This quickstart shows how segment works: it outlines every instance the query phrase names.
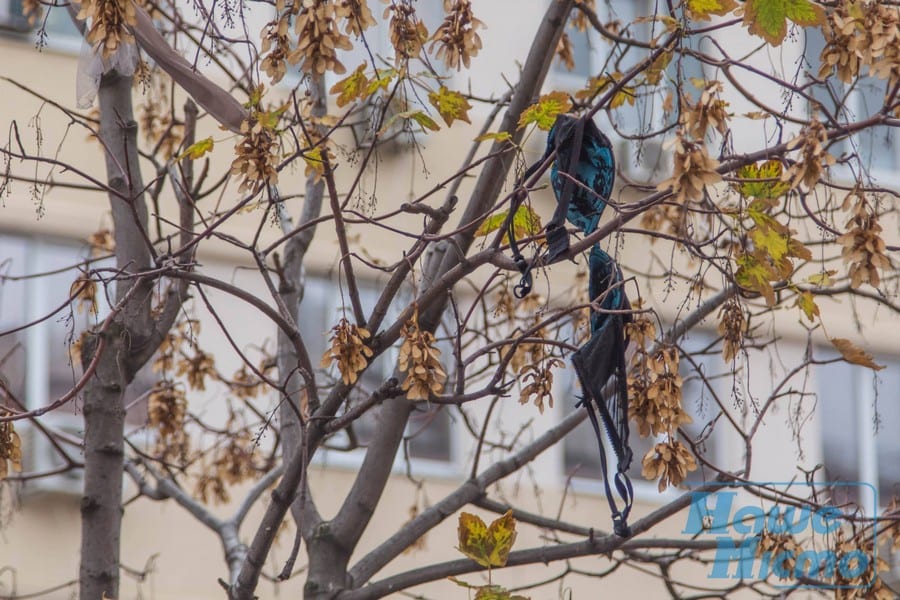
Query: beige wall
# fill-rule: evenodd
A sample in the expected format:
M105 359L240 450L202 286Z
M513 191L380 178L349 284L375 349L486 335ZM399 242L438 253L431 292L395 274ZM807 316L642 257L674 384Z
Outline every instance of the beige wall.
M151 564L152 572L144 583L124 576L122 597L183 598L217 598L223 595L215 579L226 576L221 549L213 536L175 504L138 500L127 508L123 528L123 564L138 571ZM79 524L78 497L23 495L17 510L3 513L4 526L0 532L0 564L14 568L18 593L30 593L77 577ZM44 215L38 218L24 182L15 182L0 211L0 231L81 239L110 221L103 194L60 189L44 199ZM366 189L377 191L379 210L392 209L449 177L457 169L452 157L460 156L479 129L460 125L422 143L429 176L423 177L420 156L410 153L384 159L376 189L374 173L367 175ZM531 31L539 20L541 2L524 11L518 2L484 2L478 16L490 25L482 34L486 49L468 74L457 76L456 85L465 87L469 77L480 94L504 90L500 72L515 80L515 60L523 60ZM562 450L556 447L540 457L527 472L502 483L503 494L529 508L555 514L560 506L567 520L603 530L609 526L606 501L596 493L569 494L562 500ZM29 45L0 36L0 75L27 84L67 106L74 103L75 62L71 56L49 51L38 57ZM897 353L900 319L863 302L854 305L865 331L859 333L848 303L821 302L830 335L857 339L873 350ZM79 127L67 128L67 120L48 105L39 110L45 155L67 138L58 159L73 164L99 180L105 179L98 150ZM771 413L757 443L756 476L777 478L795 476L796 448L784 411ZM401 473L393 479L359 551L374 547L407 518L417 490ZM241 346L273 340L275 330L260 315L214 290L210 295ZM211 243L200 256L203 272L221 277L263 295L262 282L250 272L233 268L250 261L222 243ZM425 550L403 557L376 578L437 560L456 559L456 523L452 517L428 534ZM15 118L27 148L34 150L34 130L29 124L39 106L32 96L0 81L3 124ZM458 464L443 477L428 477L425 498L435 503L464 479L473 448L459 432L455 439ZM313 470L314 494L323 506L334 505L353 481L353 469L333 467ZM769 348L739 361L743 374L750 374L749 392L758 397L766 393L779 370ZM654 579L622 568L601 584L604 593L627 593L636 597L658 597L663 592ZM774 327L794 344L779 349L779 359L789 366L800 356L806 333L794 308L777 313ZM517 423L533 418L536 432L558 419L569 399L559 398L555 407L541 415L510 398L502 408L505 428L514 429ZM379 228L352 225L350 229L369 253L385 260L397 260L398 248ZM665 245L626 235L621 263L638 271L650 262L650 251L668 257ZM309 257L311 269L324 273L335 270L338 253L330 222L320 226L321 237ZM235 369L239 362L215 324L205 315L202 343L214 351L224 373ZM676 301L680 288L670 295L659 282L642 289L642 293L667 320L682 314ZM576 598L595 597L599 584L577 578L529 592L535 598L555 598L571 585ZM509 586L558 573L563 565L496 572L494 582ZM261 598L295 595L302 589L302 575L276 589L270 582L260 585ZM802 465L809 467L820 460L818 432L813 419L805 431L808 451ZM293 531L283 532L266 571L278 572L289 551ZM212 135L220 141L214 157L227 162L233 142L212 127L198 136ZM304 188L301 169L282 175L281 192L293 193ZM522 526L517 549L548 543L537 530ZM451 583L440 582L427 589L433 597L461 597L466 593ZM260 214L250 212L225 229L239 235L256 225ZM737 466L743 458L739 446L726 440L722 452L727 464ZM554 281L570 281L577 267L568 263L549 270ZM643 492L636 512L643 513L661 505L653 492ZM580 567L599 572L610 565L605 557L579 560ZM651 535L675 534L685 520L678 516ZM192 398L192 403L216 410L215 395ZM242 532L248 540L260 513L257 507ZM9 572L0 574L0 591L9 592L12 578ZM546 220L552 211L545 194L537 203ZM421 222L419 217L391 221L398 228ZM263 237L270 240L280 235L276 226L266 226ZM31 166L14 165L15 172L32 175ZM78 181L56 169L54 180ZM298 215L299 200L291 200L287 210ZM352 168L339 168L338 177L349 179ZM233 184L223 199L226 204L235 197ZM466 182L460 194L463 203L472 182ZM47 597L70 598L71 589ZM493 44L501 44L505 52L492 53ZM462 578L476 583L480 576L470 575ZM43 176L49 167L44 164L37 169ZM704 326L715 328L712 317ZM895 235L896 225L885 229Z

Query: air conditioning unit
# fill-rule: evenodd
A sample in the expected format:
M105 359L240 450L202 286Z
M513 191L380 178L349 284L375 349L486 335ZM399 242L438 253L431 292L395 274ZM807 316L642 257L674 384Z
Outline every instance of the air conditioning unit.
M22 423L16 427L22 442L22 451L23 473L41 473L50 471L66 465L66 461L60 454L56 447L48 438L45 432L30 423ZM83 468L72 468L62 473L25 481L21 489L24 495L50 494L81 497L83 489ZM57 442L69 456L81 463L83 450L72 442L83 439L84 420L79 416L68 414L51 414L41 418L41 423L50 434L57 436Z

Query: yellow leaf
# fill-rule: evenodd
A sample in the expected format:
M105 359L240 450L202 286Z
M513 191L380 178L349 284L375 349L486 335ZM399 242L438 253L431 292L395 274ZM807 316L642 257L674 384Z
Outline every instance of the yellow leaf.
M213 150L214 142L212 137L209 137L196 142L188 147L182 154L177 157L177 160L181 160L188 157L192 160L196 160Z
M476 137L474 141L484 141L493 140L497 142L502 142L507 141L512 139L512 135L508 132L503 131L499 132L489 132Z
M705 78L690 77L688 79L694 87L700 90L705 89L708 84Z
M744 5L744 25L748 26L750 33L761 37L774 46L779 46L787 35L787 21L789 20L798 25L803 26L823 25L825 21L825 10L810 0L747 0Z
M788 254L789 247L788 242L789 236L779 232L769 227L755 227L749 233L750 237L753 241L756 248L762 251L769 256L775 262L779 261Z
M369 91L369 81L364 72L367 63L363 63L358 66L349 76L339 81L330 88L329 93L334 94L339 94L336 101L338 107L342 107L357 99L364 99L375 90Z
M420 125L423 132L426 129L436 131L440 129L439 125L430 117L422 111L415 111L407 117Z
M796 304L811 322L815 322L815 317L819 315L820 313L818 305L814 301L812 293L803 290L797 297Z
M876 364L872 356L857 346L849 340L841 338L831 338L830 341L834 347L838 350L846 361L850 363L866 367L877 371L885 368L885 366Z
M516 522L510 510L501 517L492 522L489 527L477 516L464 512L460 514L458 525L458 550L483 567L504 567L507 561L509 553L517 535L515 530Z
M394 114L382 127L378 134L380 135L389 130L396 120L401 119L414 121L419 124L423 132L426 128L435 131L440 129L439 125L420 109L419 111L405 111Z
M572 108L572 104L567 94L563 92L555 91L542 96L539 98L538 102L528 107L521 115L518 122L518 128L520 129L531 123L535 123L542 130L549 131L555 122L557 116L568 111Z
M393 79L397 77L398 74L396 70L392 69L377 69L376 72L375 78L369 81L366 90L366 96L370 95L374 93L379 89L386 90Z
M512 515L512 510L508 510L503 516L492 522L488 530L490 551L489 560L490 564L494 566L502 567L506 565L509 554L517 536L516 529L516 521Z
M438 91L429 93L428 97L429 101L437 110L448 126L452 126L453 122L458 119L467 123L471 123L467 113L471 106L465 97L458 92L450 90L442 85Z
M740 254L734 259L738 268L735 274L735 280L742 288L762 294L765 298L768 306L774 306L775 302L774 290L770 282L779 280L778 274L766 260L761 260L756 254Z
M695 20L706 21L710 20L710 15L724 15L735 9L738 6L734 0L687 0L686 7L691 18Z
M259 86L252 89L249 97L248 102L244 103L243 107L250 109L256 108L260 105L262 98L265 92L265 86L261 84Z
M662 52L651 64L643 74L645 82L650 85L657 85L662 79L663 74L671 61L673 54L670 52Z
M606 88L616 84L624 75L620 72L616 72L608 76L605 75L591 78L588 82L588 86L584 89L576 92L575 97L580 100L590 100L603 92ZM609 102L609 108L614 109L619 107L627 103L634 106L636 99L636 88L627 86L621 86Z
M835 270L827 270L820 273L814 274L807 277L806 281L811 284L821 288L831 287L835 282L831 277L838 272Z
M280 121L282 114L288 109L288 104L284 104L283 106L271 111L259 111L256 115L257 120L261 126L265 129L272 131L276 130L279 121Z
M316 181L325 173L325 168L322 155L322 143L302 153L301 155L307 166L305 173L307 175L316 174Z
M529 598L519 595L513 595L507 590L501 586L491 584L478 587L474 600L530 600Z
M484 567L490 566L487 557L489 553L487 549L488 530L486 525L478 516L463 512L460 514L458 522L458 550L479 564Z
M533 236L540 232L542 225L539 215L532 210L530 206L524 204L519 206L513 218L513 228L516 238L521 238ZM476 231L474 235L478 237L486 236L501 227L507 218L509 210L491 216L484 220ZM505 234L502 243L509 243L508 234Z
M790 190L790 183L781 180L783 171L783 164L777 160L769 160L758 165L754 164L745 165L738 170L738 175L742 181L735 186L742 196L763 199L774 199L782 196Z

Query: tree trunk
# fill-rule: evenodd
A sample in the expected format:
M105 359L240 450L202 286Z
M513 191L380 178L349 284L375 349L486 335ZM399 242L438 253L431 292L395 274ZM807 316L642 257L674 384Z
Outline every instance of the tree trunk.
M123 393L127 384L123 367L116 358L126 351L122 326L117 323L100 335L107 336L107 345L94 376L86 388L84 404L85 436L84 458L85 464L84 494L81 502L82 532L80 576L80 599L118 598L120 528L122 512L122 480L124 453L123 435L125 415ZM96 350L96 337L85 351L86 364Z
M104 597L118 598L120 532L122 512L122 485L124 461L124 415L123 394L140 366L152 352L148 347L154 332L150 309L153 283L149 280L124 278L116 282L115 300L124 304L107 331L89 334L83 346L82 363L87 366L97 349L100 335L105 337L106 345L94 375L86 388L84 398L85 436L84 440L85 474L82 504L82 531L80 577L80 599L99 600ZM116 248L117 268L124 274L135 274L150 267L150 249L146 234L147 213L138 161L137 144L137 125L133 118L131 91L132 79L112 72L102 77L99 90L101 120L100 137L106 151L106 166L109 185L116 193L110 193Z

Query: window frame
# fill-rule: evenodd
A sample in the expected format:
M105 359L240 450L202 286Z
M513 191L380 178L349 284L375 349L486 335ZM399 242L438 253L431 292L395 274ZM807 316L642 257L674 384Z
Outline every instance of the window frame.
M76 27L69 14L65 14L63 18L67 19L67 24L71 26L72 31L68 31L69 27L56 28L52 22L47 22L46 37L43 44L38 47L39 51L47 50L77 56L81 54L86 47L83 37ZM32 26L21 13L14 13L12 9L17 0L0 0L0 32L5 38L27 40L33 45L38 45L37 33L43 25L39 22ZM42 20L46 20L52 11L61 11L68 13L67 7L63 5L49 6L43 4L43 11ZM15 24L21 18L21 27Z
M876 391L876 386L887 388L887 383L881 383L877 372L868 373L864 367L852 365L845 362L839 362L824 368L831 369L839 368L844 371L849 378L849 389L859 403L858 409L850 411L854 420L852 432L849 436L849 447L854 453L856 459L852 468L856 476L856 481L868 484L860 487L859 508L866 517L876 517L881 515L887 507L885 503L893 494L882 494L880 482L878 436L873 434L872 428L876 420L876 402L892 401L884 398L884 391ZM834 430L823 416L817 420L822 462L824 466L822 476L827 482L838 478L828 473L828 465L826 461L825 442ZM834 389L827 385L825 379L818 375L816 380L817 405L819 410L826 411L825 404L838 401L827 399L827 392ZM900 370L900 357L883 355L875 358L876 363L886 365L888 369ZM891 430L891 423L882 424L879 435L885 435L887 430ZM877 506L877 514L873 516L868 508ZM896 493L900 496L900 488Z
M395 456L391 471L396 474L410 472L417 476L423 476L452 479L457 477L463 473L461 461L461 443L452 424L452 415L448 414L448 444L446 460L410 455L408 461L401 445ZM313 274L306 274L304 298L298 310L302 312L310 291L318 287L317 293L321 295L318 300L327 314L329 306L336 309L347 304L342 297L341 286L330 278ZM312 463L324 467L335 467L353 470L360 467L368 449L364 447L347 450L329 449L324 447L315 453ZM391 347L380 356L381 364L377 376L381 381L391 377L397 362L399 352L396 347ZM337 323L337 315L321 314L323 325L328 328L321 333L324 342L323 349L327 347L331 327ZM360 282L361 295L371 295L373 303L377 298L380 287L371 282ZM318 364L317 348L310 348L307 343L313 365ZM404 435L409 435L412 425L408 422ZM443 406L440 410L449 411L450 406ZM373 364L366 372L372 373ZM315 335L310 330L305 335ZM335 370L333 365L326 370ZM389 310L388 317L394 312Z
M858 132L832 144L832 148L839 150L839 154L856 154L869 175L882 184L893 185L900 184L900 139L894 139L891 146L883 149L885 153L894 155L894 165L885 167L872 164L873 156L879 151L875 149L866 149ZM867 82L887 82L875 77L860 74L852 84L846 84L833 77L834 91L846 96L847 100L843 105L842 112L852 115L854 119L864 118L868 113L866 105L867 91ZM816 28L804 28L805 35L802 54L811 75L817 77L821 63L820 56L826 40ZM842 180L855 180L852 166L840 164L832 167L829 171ZM826 93L826 88L818 85L810 88L809 94L818 102L823 102L821 94ZM815 104L807 103L807 116L812 116L815 112Z

